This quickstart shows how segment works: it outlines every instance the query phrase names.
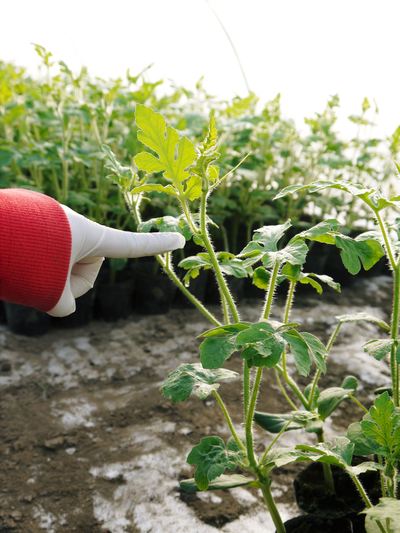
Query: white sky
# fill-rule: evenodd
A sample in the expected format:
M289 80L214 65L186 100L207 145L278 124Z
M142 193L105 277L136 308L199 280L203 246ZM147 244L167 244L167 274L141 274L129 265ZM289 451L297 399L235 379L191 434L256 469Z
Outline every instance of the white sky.
M301 123L302 118L320 109L330 94L340 93L344 113L357 112L364 95L376 100L380 108L379 131L389 134L400 122L400 91L399 44L400 0L208 0L221 18L238 50L252 90L265 100L281 91L284 112ZM0 58L31 67L38 63L30 42L36 42L51 50L57 59L61 59L75 69L84 63L93 74L105 76L123 76L128 67L134 73L154 62L152 78L169 78L187 86L193 85L201 75L205 75L205 87L214 94L224 97L247 93L242 76L227 39L205 0L3 0L1 4L0 35Z

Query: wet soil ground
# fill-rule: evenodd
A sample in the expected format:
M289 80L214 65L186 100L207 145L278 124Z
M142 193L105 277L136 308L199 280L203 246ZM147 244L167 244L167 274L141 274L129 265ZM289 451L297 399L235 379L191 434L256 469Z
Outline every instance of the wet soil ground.
M196 336L209 327L196 310L174 309L167 314L151 317L133 315L127 320L111 324L96 321L83 329L55 330L39 339L13 335L4 328L0 330L0 453L2 458L0 472L0 532L48 533L69 532L94 533L108 531L114 533L211 533L218 530L227 533L272 533L274 529L256 491L239 488L228 491L188 495L180 494L178 480L192 475L192 470L185 463L186 454L202 436L213 434L229 436L221 415L213 400L200 401L195 399L175 405L162 398L159 389L164 376L180 363L197 361L198 342ZM292 319L303 324L305 329L326 340L333 327L336 314L364 311L388 319L390 307L390 278L379 277L359 281L339 294L304 295L301 306L294 307ZM324 380L323 385L339 385L344 375L353 374L361 380L360 399L369 403L375 387L389 383L389 372L386 364L372 359L363 352L362 343L377 336L376 327L370 324L353 324L345 327L331 356L328 375ZM287 518L300 514L293 500L292 480L299 467L290 465L277 471L274 476L274 492L283 516ZM271 375L267 375L261 390L259 409L274 412L289 410ZM330 434L341 433L348 423L361 415L353 405L344 402L327 429ZM222 385L220 391L238 424L241 416L240 392L236 383ZM257 300L242 303L242 319L256 320L259 312ZM292 443L305 436L290 431L285 438L287 443ZM255 431L260 445L269 441L268 434ZM228 367L240 370L240 361L233 358ZM274 311L277 318L282 311L282 302L278 300Z

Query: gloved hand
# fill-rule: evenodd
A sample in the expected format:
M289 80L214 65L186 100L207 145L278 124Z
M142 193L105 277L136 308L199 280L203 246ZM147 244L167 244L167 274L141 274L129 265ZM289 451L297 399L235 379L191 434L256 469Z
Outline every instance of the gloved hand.
M134 258L155 255L184 247L185 239L181 234L172 232L156 233L136 233L112 229L94 222L77 213L71 209L62 205L63 209L67 216L70 225L72 246L69 269L63 292L58 302L47 314L57 317L66 316L74 312L76 308L75 299L90 290L93 286L105 257L114 258Z

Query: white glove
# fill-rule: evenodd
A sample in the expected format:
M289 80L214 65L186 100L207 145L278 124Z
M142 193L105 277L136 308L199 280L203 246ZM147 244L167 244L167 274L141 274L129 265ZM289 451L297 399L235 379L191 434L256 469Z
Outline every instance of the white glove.
M172 232L152 233L136 233L112 229L94 222L77 213L66 206L62 205L70 224L72 245L69 269L63 292L57 304L47 313L52 316L61 317L72 314L76 308L75 299L89 291L93 286L105 257L114 258L134 258L159 254L181 248L185 245L185 239L181 234Z

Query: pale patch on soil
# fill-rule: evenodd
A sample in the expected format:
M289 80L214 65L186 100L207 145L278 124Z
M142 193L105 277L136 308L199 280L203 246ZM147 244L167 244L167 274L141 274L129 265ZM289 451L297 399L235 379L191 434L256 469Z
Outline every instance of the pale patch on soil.
M0 359L1 427L0 452L3 458L0 481L3 490L0 501L0 530L25 533L53 532L110 533L211 533L217 531L228 533L273 533L274 529L256 490L241 488L197 495L184 495L179 492L179 479L192 476L192 468L185 464L187 454L203 435L219 434L227 438L228 430L213 400L201 401L192 399L182 404L173 405L161 397L159 390L163 377L180 363L198 360L198 335L209 327L195 310L173 310L167 315L148 317L133 316L116 324L92 323L85 329L53 331L42 338L27 339L12 334L0 327ZM326 341L335 324L334 315L364 311L388 319L390 308L389 277L362 280L338 296L327 293L324 297L308 296L302 299L302 307L294 307L292 319ZM360 399L368 404L373 397L373 388L388 383L389 375L387 363L376 361L364 353L362 346L368 339L380 337L380 332L371 323L344 326L330 357L330 372L322 381L322 387L339 385L345 375L352 374L360 378ZM293 502L292 481L299 465L288 465L275 473L273 491L284 519L295 515L299 512ZM271 374L267 373L261 390L258 408L270 412L289 411ZM327 437L343 432L347 424L360 416L360 412L346 401L326 426ZM222 385L220 390L242 435L240 389L237 382ZM299 442L313 442L313 435L292 431L283 436L282 444L291 446ZM260 312L255 301L242 304L242 319L256 320ZM268 444L272 438L257 428L256 439L259 444ZM279 320L282 311L282 302L278 299L273 316ZM235 357L228 364L229 368L240 370L241 362Z

